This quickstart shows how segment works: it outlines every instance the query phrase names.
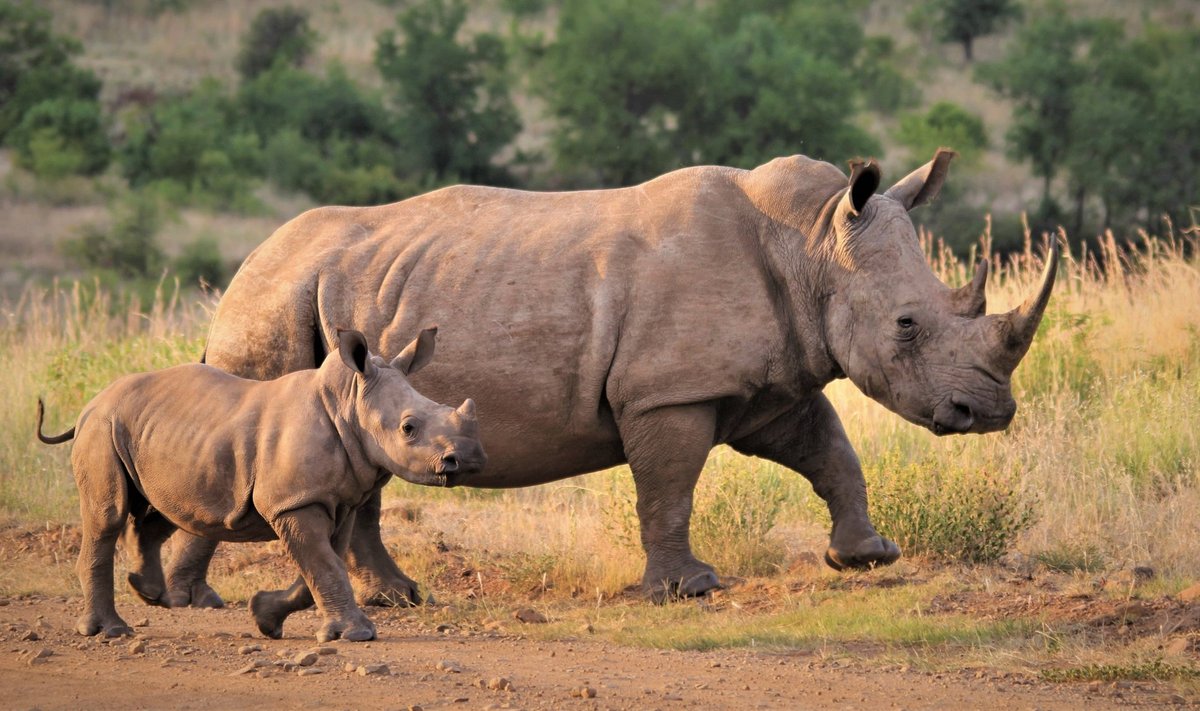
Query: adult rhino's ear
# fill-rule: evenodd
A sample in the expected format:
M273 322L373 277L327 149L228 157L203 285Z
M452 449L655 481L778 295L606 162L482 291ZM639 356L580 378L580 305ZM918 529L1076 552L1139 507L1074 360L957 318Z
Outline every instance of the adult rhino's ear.
M850 163L851 172L848 189L842 199L840 207L842 212L853 217L858 216L866 205L870 197L875 194L881 180L881 173L877 162L872 159L868 161L856 160Z
M949 164L958 153L946 148L939 148L931 161L908 175L886 191L885 195L898 201L908 210L933 201L939 193L948 173Z
M414 374L426 365L432 358L434 354L437 331L437 326L432 326L421 331L419 335L391 362L391 366L399 370L406 375Z
M344 364L352 370L364 376L368 375L372 366L370 359L368 345L365 337L360 331L339 329L337 333L339 354Z

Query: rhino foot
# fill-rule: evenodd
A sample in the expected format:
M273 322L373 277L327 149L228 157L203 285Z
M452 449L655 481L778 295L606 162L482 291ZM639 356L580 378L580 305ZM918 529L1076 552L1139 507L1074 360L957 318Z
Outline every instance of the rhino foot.
M652 577L648 574L643 585L647 595L656 605L670 601L703 596L722 587L713 569L705 564L697 562L694 567L681 574L668 577L656 576Z
M250 601L250 611L260 632L265 636L272 639L279 639L283 637L283 624L289 614L293 611L292 607L281 603L278 592L268 591L261 591L253 595Z
M901 552L898 546L890 540L876 534L863 540L850 547L843 548L832 544L825 553L825 562L835 570L841 571L848 568L867 569L890 564L899 559Z
M381 582L377 576L371 575L369 580L364 580L360 577L357 589L356 600L360 606L403 607L415 607L424 604L433 604L432 596L424 600L419 593L417 583L403 575L395 578L388 583Z
M132 636L135 632L118 616L106 618L93 614L88 614L81 617L77 623L76 630L81 636L93 636L100 633L105 637L111 638L125 636Z
M165 591L163 585L157 582L152 582L141 574L130 572L127 577L127 582L139 598L146 604L153 606L169 607L165 599Z
M179 608L188 607L217 609L226 606L223 600L205 581L197 581L187 586L173 586L161 598L163 606L171 608Z
M318 642L323 643L339 639L355 642L372 640L376 638L376 629L374 624L358 610L358 615L350 620L331 620L325 623L319 631L317 636Z

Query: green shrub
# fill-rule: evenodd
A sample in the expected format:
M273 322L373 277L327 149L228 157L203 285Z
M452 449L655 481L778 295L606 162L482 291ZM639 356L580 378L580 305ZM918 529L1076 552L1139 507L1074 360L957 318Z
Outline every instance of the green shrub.
M932 555L974 563L996 561L1034 521L1032 503L1019 489L1018 476L1011 474L962 469L934 460L917 463L901 464L898 458L890 457L865 470L869 494L869 514L880 533L893 539L907 553Z
M302 66L311 53L317 42L317 36L308 23L308 11L290 6L261 10L253 20L249 30L242 40L242 45L236 60L236 68L244 79L249 80L275 66Z
M32 107L44 101L57 98L95 100L99 93L100 81L90 72L71 65L71 57L82 52L82 46L75 38L53 32L51 12L28 1L0 0L0 140L4 139Z
M236 105L216 80L206 80L192 93L161 101L146 113L127 116L127 138L118 155L122 170L133 188L151 186L161 196L173 202L244 212L256 212L261 206L253 194L253 176L261 172L262 158L258 137L238 129Z
M173 262L174 269L183 285L195 285L201 282L220 287L224 286L229 272L219 250L219 246L216 240L210 237L201 237L186 245L181 253Z
M60 178L73 174L96 175L106 168L110 159L110 148L98 102L73 99L53 99L34 105L10 133L7 140L15 148L17 161L21 166L44 178Z
M716 450L702 473L695 489L690 529L690 538L697 556L715 567L722 575L767 575L778 572L787 552L781 541L769 535L789 501L799 497L798 492L809 486L801 477L776 465L743 457L723 448ZM636 496L631 474L627 466L610 471L607 480L607 495L612 502L604 508L604 524L615 543L641 551L640 529L635 506Z
M907 114L901 118L897 138L909 151L913 161L921 163L929 159L940 146L954 147L964 163L975 164L988 144L988 138L982 118L956 104L946 101L939 101L922 114Z
M156 236L167 218L157 196L141 193L130 193L111 208L111 224L107 227L95 224L85 226L80 237L64 242L64 251L84 268L109 270L127 278L143 278L154 276L163 266L165 258Z
M744 575L769 575L778 572L786 554L786 550L781 542L768 535L775 525L787 499L788 485L784 478L798 479L777 467L758 467L743 458L707 468L697 485L691 527L691 537L698 557L710 563L723 574Z
M398 179L389 168L378 165L370 167L336 168L326 173L322 182L316 190L309 192L314 198L324 203L356 206L377 205L395 201L419 193L419 184Z

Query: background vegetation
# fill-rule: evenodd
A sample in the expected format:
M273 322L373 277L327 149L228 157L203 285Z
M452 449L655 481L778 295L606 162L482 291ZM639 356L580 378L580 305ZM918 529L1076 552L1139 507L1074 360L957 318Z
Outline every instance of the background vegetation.
M880 156L893 175L917 166L942 144L962 152L947 195L917 219L963 256L984 230L984 215L991 212L993 249L1007 253L1021 246L1020 214L1027 212L1035 234L1064 224L1077 245L1112 229L1119 241L1164 229L1163 219L1186 228L1200 196L1199 34L1194 3L1169 0L1132 4L1087 0L917 0L831 4L814 0L673 0L659 3L630 0L409 0L256 0L247 3L146 0L125 2L0 0L0 200L6 213L0 241L16 259L3 265L3 287L12 297L26 277L59 274L66 268L140 282L143 293L169 268L222 282L241 258L277 224L309 204L378 204L461 181L542 189L607 187L632 184L682 166L707 163L752 167L781 154L803 153L837 163L862 155ZM79 248L79 242L146 241L147 235L125 235L131 205L154 205L149 259L116 249Z

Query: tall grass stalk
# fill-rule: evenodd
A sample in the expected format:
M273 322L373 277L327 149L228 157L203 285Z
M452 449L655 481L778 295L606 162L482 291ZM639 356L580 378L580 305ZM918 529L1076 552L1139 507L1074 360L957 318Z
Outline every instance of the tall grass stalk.
M0 301L0 380L7 404L0 412L0 510L6 518L62 520L75 519L77 497L69 466L69 446L45 446L34 439L36 400L43 397L47 405L46 430L56 433L70 427L83 405L106 385L121 375L200 360L204 332L209 319L205 300L183 295L178 286L160 283L150 303L143 306L137 296L105 290L96 283L54 284L47 288L27 284L15 301Z

